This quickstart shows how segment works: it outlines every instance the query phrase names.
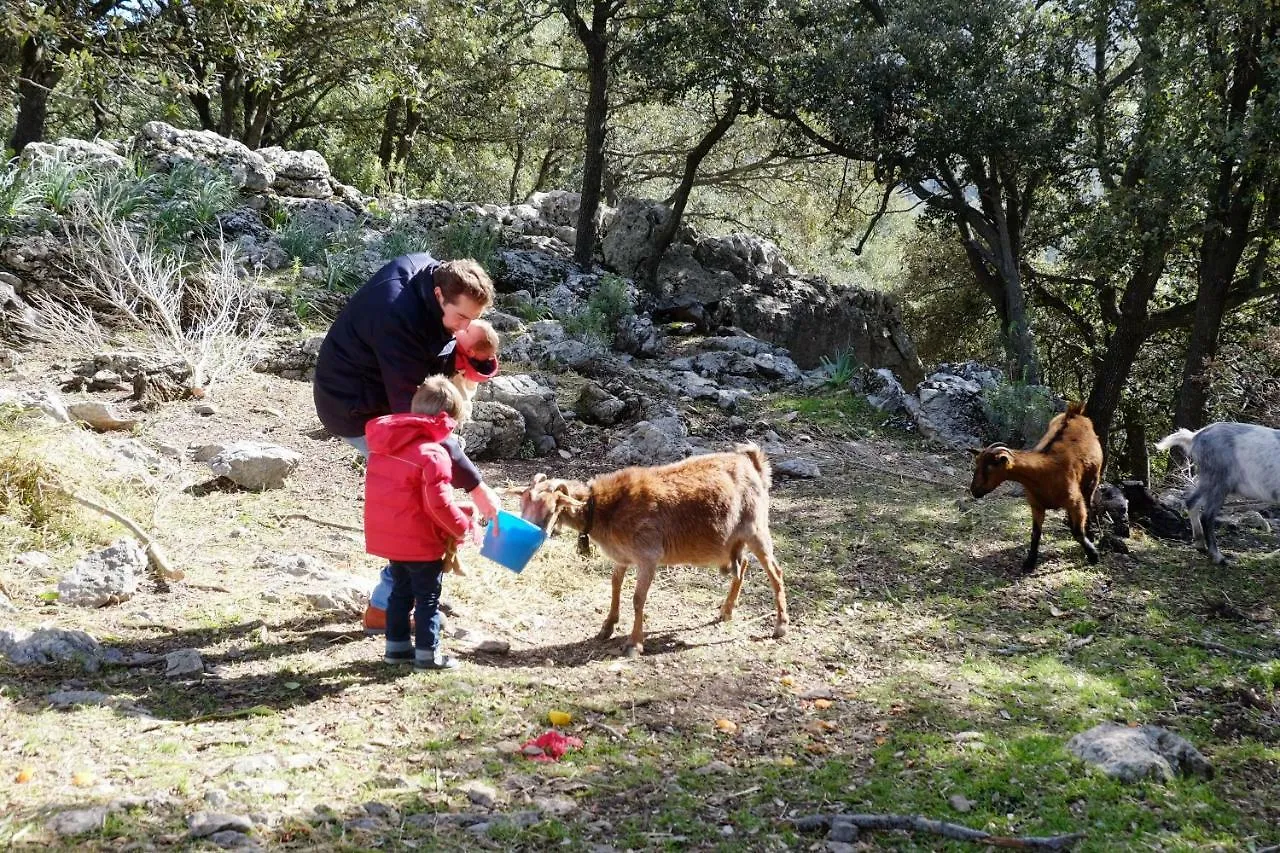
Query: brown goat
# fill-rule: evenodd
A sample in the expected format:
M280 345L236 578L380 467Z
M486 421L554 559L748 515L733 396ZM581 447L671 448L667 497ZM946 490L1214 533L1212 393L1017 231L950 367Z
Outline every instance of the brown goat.
M747 565L745 550L749 549L761 563L773 587L776 609L775 637L784 637L789 621L782 569L775 560L768 521L770 468L764 453L754 445L742 445L734 452L701 455L664 466L627 468L593 478L590 482L547 479L540 473L521 494L521 517L552 532L561 525L579 531L579 545L584 551L589 537L613 563L611 608L597 639L611 638L619 617L621 587L629 565L637 566L633 622L627 654L643 654L644 606L657 566L677 564L718 567L733 578L720 612L721 621L730 621Z
M1009 479L1024 485L1026 499L1032 511L1032 534L1029 552L1022 566L1023 573L1030 573L1036 565L1045 511L1049 509L1065 509L1073 537L1083 546L1090 564L1099 562L1098 551L1086 534L1088 514L1102 470L1103 453L1091 420L1083 414L1084 406L1073 402L1065 413L1053 417L1045 434L1033 449L1025 451L1012 450L1003 444L993 444L977 453L971 491L975 498L981 498Z

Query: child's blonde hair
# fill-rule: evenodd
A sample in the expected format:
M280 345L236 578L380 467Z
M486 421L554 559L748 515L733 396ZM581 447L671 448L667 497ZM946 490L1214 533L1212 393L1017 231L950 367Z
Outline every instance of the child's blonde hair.
M455 420L459 420L465 407L465 401L461 393L449 379L443 376L435 375L427 378L416 390L411 403L411 413L429 415L443 412Z

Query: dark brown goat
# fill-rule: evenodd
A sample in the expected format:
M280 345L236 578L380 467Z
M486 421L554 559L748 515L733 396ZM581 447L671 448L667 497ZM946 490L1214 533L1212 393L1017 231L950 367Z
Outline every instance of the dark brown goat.
M754 445L741 445L735 452L700 455L659 467L632 467L597 476L588 483L544 478L540 473L521 494L521 517L552 532L560 525L579 531L580 539L588 537L614 562L611 605L598 639L611 638L619 617L621 587L629 564L637 566L634 619L627 652L643 653L643 612L648 590L659 565L678 564L717 567L733 577L720 613L721 621L730 621L747 565L747 549L757 557L773 586L776 608L775 638L785 636L789 620L782 570L774 557L768 519L770 468L764 453Z
M1009 479L1024 485L1026 499L1032 511L1032 534L1029 552L1022 566L1023 573L1030 573L1036 565L1045 511L1049 509L1065 509L1073 537L1082 545L1090 563L1098 563L1098 551L1086 534L1088 514L1102 471L1103 453L1091 420L1083 414L1084 406L1073 402L1065 413L1053 417L1045 435L1033 449L1024 451L1013 450L1002 444L994 444L977 453L971 491L975 498L981 498Z

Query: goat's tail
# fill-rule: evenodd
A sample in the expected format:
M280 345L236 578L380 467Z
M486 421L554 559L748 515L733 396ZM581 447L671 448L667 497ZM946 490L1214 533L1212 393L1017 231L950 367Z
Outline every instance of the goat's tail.
M1076 416L1082 416L1085 412L1085 404L1081 402L1070 402L1067 407L1066 412L1066 420Z
M1188 429L1182 428L1158 442L1157 441L1156 448L1161 451L1166 451L1172 447L1177 446L1189 453L1192 442L1198 431L1192 431Z
M765 454L756 443L740 444L734 449L738 452L748 456L754 466L762 477L766 490L771 489L771 467Z

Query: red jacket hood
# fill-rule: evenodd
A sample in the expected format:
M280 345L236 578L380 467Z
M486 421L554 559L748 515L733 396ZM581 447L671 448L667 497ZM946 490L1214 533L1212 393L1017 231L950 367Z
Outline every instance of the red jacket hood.
M440 442L449 436L456 427L456 423L446 412L430 415L401 413L379 417L366 424L366 437L370 452L395 454L409 445L427 442Z

